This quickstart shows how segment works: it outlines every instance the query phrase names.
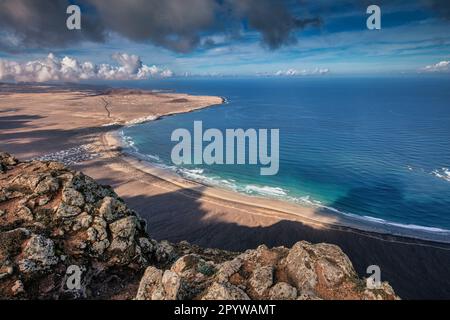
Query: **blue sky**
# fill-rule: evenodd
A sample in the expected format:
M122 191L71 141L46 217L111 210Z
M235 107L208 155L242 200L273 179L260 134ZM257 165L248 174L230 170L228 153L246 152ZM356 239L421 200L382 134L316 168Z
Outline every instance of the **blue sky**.
M318 70L325 70L332 74L391 74L416 73L424 68L450 59L450 18L447 14L449 5L444 1L419 0L415 1L378 1L382 14L382 30L367 30L366 25L368 2L351 0L333 1L293 1L280 1L291 16L300 19L320 19L320 24L308 24L303 28L292 28L283 40L271 47L264 39L268 31L267 26L251 22L253 11L231 17L221 11L213 13L213 18L193 15L192 19L205 19L195 25L190 19L187 26L194 29L188 36L195 35L195 44L186 49L174 49L167 41L168 37L161 39L154 34L138 39L132 34L105 22L105 38L99 41L88 38L64 43L28 46L22 44L20 51L0 44L0 58L17 61L25 61L41 58L51 52L58 56L69 56L81 61L91 61L95 63L114 63L111 58L117 51L139 56L143 63L171 70L177 75L273 75L279 71L295 70L305 74L313 74ZM104 10L96 5L96 0L85 2L71 1L82 6L82 29L85 16L96 16ZM11 36L20 36L20 32L11 32L15 26L0 24L4 32ZM184 32L171 28L171 37L183 40ZM202 7L214 0L200 0ZM254 1L247 10L256 10Z

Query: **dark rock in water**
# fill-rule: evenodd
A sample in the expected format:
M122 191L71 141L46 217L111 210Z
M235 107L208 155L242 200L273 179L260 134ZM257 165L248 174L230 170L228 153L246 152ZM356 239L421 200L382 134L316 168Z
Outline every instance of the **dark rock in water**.
M359 279L349 259L337 246L326 244L297 243L291 249L283 247L270 249L264 246L238 254L221 250L200 247L184 242L173 244L166 241L157 242L147 235L145 222L116 195L110 187L98 185L92 178L71 170L56 162L35 161L20 163L8 154L0 152L0 268L0 299L58 299L62 298L105 299L268 299L398 299L393 290L386 282L376 289L368 289L364 280Z

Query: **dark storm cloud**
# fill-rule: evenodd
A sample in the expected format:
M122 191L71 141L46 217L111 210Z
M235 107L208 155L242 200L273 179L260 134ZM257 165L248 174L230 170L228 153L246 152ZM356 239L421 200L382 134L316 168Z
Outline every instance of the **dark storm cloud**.
M283 45L288 44L295 43L297 39L293 36L293 32L297 29L301 29L309 25L319 26L321 22L319 18L313 18L301 19L294 16L287 5L285 1L259 0L227 0L233 11L243 19L247 19L250 27L258 31L262 34L263 41L269 48L274 49L278 48Z
M64 46L75 41L85 40L100 41L104 40L102 26L95 23L90 15L83 16L83 32L71 32L65 27L67 18L66 11L69 2L61 0L0 0L0 49L11 51L17 51L22 49L60 46Z
M446 0L424 0L439 16L446 19L450 19L450 1Z
M243 20L249 29L258 31L261 35L262 42L272 49L295 42L294 31L309 25L319 25L319 18L301 19L292 14L293 9L298 9L300 2L277 0L130 0L87 0L71 1L82 6L82 31L70 31L66 29L65 24L67 18L66 9L69 4L69 0L0 0L0 49L19 50L29 48L50 48L66 46L75 42L88 40L98 42L104 41L106 34L111 31L134 41L143 42L150 42L177 52L188 52L199 46L201 35L224 31L231 32L226 28L234 28Z
M133 0L129 1L117 0L89 0L95 7L105 27L135 41L145 41L149 40L158 45L180 52L187 52L196 47L199 43L199 33L208 30L214 26L216 13L219 8L218 4L212 0L170 0L166 1L154 0Z

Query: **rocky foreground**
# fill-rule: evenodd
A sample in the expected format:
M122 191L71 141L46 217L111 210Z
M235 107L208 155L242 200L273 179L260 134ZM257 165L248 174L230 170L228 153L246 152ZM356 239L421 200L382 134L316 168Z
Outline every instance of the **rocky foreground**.
M312 244L302 241L290 248L280 247L270 249L265 246L239 253L197 247L186 242L175 244L151 239L146 232L146 223L119 198L110 187L98 185L93 179L79 172L75 172L56 162L35 161L20 163L8 154L0 152L0 299L101 299L268 299L398 299L393 290L386 281L377 289L368 289L365 280L358 277L349 259L337 246L329 244ZM81 271L80 281L76 287L72 272L74 267Z

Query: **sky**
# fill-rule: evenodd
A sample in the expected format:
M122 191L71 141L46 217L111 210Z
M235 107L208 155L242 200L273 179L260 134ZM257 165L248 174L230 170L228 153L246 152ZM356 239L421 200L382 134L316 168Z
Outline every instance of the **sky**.
M78 0L0 0L0 80L29 81L105 79L110 80L139 80L155 77L194 76L321 76L336 74L406 74L450 73L450 1L444 0L248 0ZM368 30L366 25L368 5L377 4L381 9L381 30ZM81 30L67 30L67 7L73 3L81 8Z

